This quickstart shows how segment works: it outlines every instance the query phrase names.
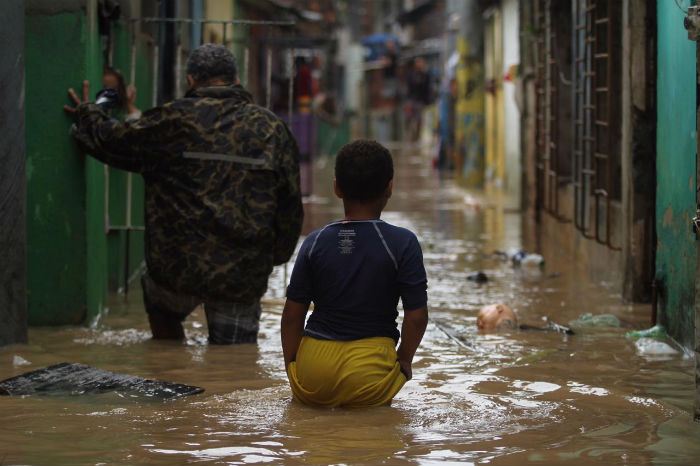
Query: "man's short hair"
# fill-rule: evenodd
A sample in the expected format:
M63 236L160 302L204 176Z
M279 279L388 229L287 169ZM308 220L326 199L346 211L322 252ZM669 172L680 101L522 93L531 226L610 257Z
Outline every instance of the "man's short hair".
M393 163L390 152L383 146L376 141L360 139L349 143L342 147L336 156L335 167L335 175L338 187L346 199L353 200L373 200L379 198L386 189L394 174Z
M202 84L207 84L215 78L230 84L235 83L237 78L237 69L235 59L230 50L223 45L207 43L200 46L190 53L186 66L186 73L191 76L198 82Z

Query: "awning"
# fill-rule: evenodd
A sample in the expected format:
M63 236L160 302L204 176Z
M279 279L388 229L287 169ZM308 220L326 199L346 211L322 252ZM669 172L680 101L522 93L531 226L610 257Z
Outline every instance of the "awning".
M277 0L240 0L246 7L263 13L270 18L289 20L295 19L310 22L321 22L323 18L321 13L300 8L291 1Z

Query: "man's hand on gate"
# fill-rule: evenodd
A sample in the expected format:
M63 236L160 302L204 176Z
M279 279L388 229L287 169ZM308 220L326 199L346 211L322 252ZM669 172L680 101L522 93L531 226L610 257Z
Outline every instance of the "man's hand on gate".
M79 105L89 100L89 81L84 80L82 84L82 100L78 97L73 88L68 88L68 93L72 100L75 102L76 106L74 107L67 105L63 106L64 110L70 113L75 113Z

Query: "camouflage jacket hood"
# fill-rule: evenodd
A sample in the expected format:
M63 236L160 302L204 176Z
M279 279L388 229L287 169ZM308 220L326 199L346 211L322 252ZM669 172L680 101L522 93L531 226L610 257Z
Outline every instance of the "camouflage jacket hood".
M253 104L249 93L240 85L193 89L183 98L145 112L139 120L121 122L110 118L95 104L83 104L78 108L75 138L84 151L110 166L143 174L146 186L146 259L149 275L157 282L175 291L191 294L206 300L228 300L234 302L252 302L264 294L273 265L286 262L294 250L300 233L303 214L299 184L299 154L295 140L284 123L269 110Z

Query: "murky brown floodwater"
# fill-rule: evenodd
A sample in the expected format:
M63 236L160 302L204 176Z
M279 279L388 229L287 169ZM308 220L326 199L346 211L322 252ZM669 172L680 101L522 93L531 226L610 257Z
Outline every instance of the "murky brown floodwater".
M271 276L258 346L212 347L206 345L206 324L201 310L187 321L188 341L185 345L151 341L138 290L133 291L128 304L118 295L97 328L51 328L30 330L30 344L0 348L0 379L62 361L78 362L129 374L203 386L206 393L172 402L154 402L112 394L71 397L0 398L0 464L245 464L435 464L454 463L533 464L697 464L700 460L700 424L691 421L693 388L692 361L681 354L659 357L640 355L633 342L623 337L625 329L588 330L572 336L540 332L518 332L484 336L475 332L476 310L483 304L501 300L513 304L523 321L537 322L545 316L564 324L586 312L617 314L629 327L644 328L648 321L649 307L620 305L620 299L600 284L591 284L564 259L548 258L546 275L560 273L555 279L524 275L485 253L521 245L520 216L486 204L478 210L463 201L466 194L432 172L423 158L398 153L395 194L383 219L410 228L422 239L429 280L430 315L448 323L474 345L463 347L431 323L414 363L414 378L399 394L391 407L368 410L317 410L293 403L283 367L279 335L284 272L281 267ZM328 166L321 173L316 196L308 206L305 233L343 215L339 203L330 196ZM465 280L468 272L484 269L494 280L482 286ZM13 366L14 355L27 359L32 365Z

